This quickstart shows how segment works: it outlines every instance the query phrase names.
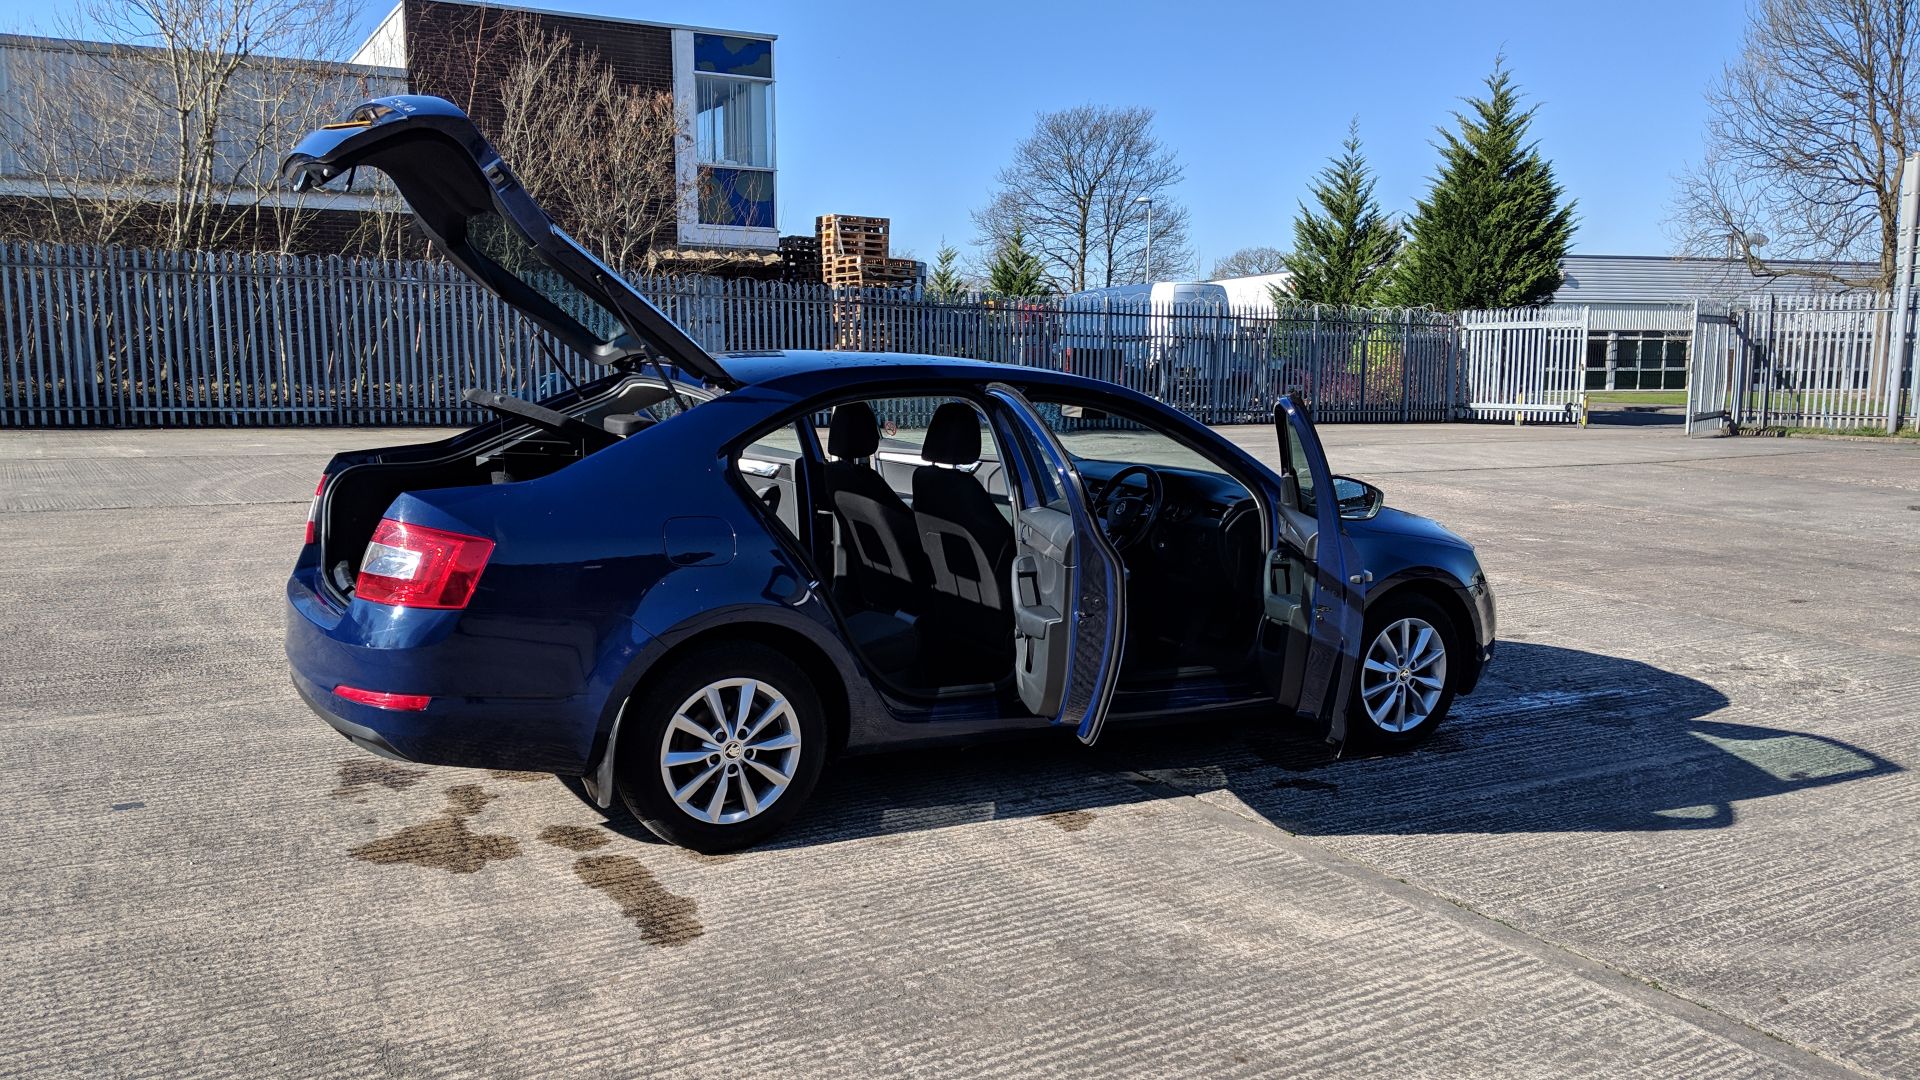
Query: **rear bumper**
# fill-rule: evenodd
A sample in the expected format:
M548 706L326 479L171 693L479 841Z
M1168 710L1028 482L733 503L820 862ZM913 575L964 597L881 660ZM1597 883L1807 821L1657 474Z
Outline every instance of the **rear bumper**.
M587 634L570 635L571 641L513 633L510 624L496 623L462 629L458 612L382 610L368 613L357 609L383 607L362 603L347 611L319 598L297 574L288 585L287 652L293 686L316 715L357 746L380 755L416 763L582 775L601 726L604 694L593 694L594 649ZM419 712L386 709L343 699L333 691L342 684L368 690L430 695L429 705Z

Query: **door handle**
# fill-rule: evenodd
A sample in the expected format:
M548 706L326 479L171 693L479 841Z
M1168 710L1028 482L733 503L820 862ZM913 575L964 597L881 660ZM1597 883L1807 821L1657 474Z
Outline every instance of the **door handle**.
M1374 578L1370 570L1363 570L1361 573L1350 576L1349 580L1351 584L1369 584L1373 582Z

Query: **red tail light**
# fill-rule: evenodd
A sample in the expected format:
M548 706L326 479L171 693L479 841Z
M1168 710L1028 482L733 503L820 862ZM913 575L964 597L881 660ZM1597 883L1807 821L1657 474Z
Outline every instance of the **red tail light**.
M317 524L322 494L328 478L326 474L322 474L316 488L306 521L304 545L313 545L317 540Z
M463 609L471 598L494 545L487 539L413 525L389 519L381 519L365 552L355 587L356 598L403 607L441 609Z
M397 711L421 711L427 708L431 700L430 696L366 690L344 685L335 686L334 693L344 699L369 706Z

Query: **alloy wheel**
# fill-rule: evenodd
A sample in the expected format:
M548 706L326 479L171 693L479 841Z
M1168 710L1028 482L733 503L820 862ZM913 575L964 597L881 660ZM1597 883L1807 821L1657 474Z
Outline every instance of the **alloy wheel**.
M1400 734L1416 728L1435 712L1445 689L1447 670L1446 643L1438 630L1424 619L1410 616L1396 620L1383 628L1370 645L1364 658L1360 684L1363 707L1372 723L1385 732Z
M686 699L675 712L667 726L660 747L660 772L667 791L675 805L695 820L712 824L734 824L760 815L786 791L801 760L801 730L797 715L786 696L769 683L750 678L731 678L713 682Z

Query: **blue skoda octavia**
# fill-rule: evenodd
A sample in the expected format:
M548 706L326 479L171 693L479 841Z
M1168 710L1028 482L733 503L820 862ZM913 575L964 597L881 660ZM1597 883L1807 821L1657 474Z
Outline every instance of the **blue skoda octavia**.
M1092 744L1110 720L1193 718L1220 711L1304 719L1333 743L1397 747L1428 735L1478 679L1494 645L1494 600L1471 545L1431 521L1384 507L1378 489L1331 473L1308 414L1288 399L1275 412L1279 473L1192 419L1136 392L1063 373L928 356L804 352L711 355L549 220L463 113L435 97L386 97L304 138L283 165L296 187L319 186L360 167L385 173L444 256L577 353L605 367L603 376L535 403L476 390L466 396L494 418L442 441L338 454L325 469L289 586L288 656L296 689L327 723L366 751L411 762L547 772L578 779L603 809L616 797L665 840L710 853L758 842L796 815L835 754L1065 727Z

